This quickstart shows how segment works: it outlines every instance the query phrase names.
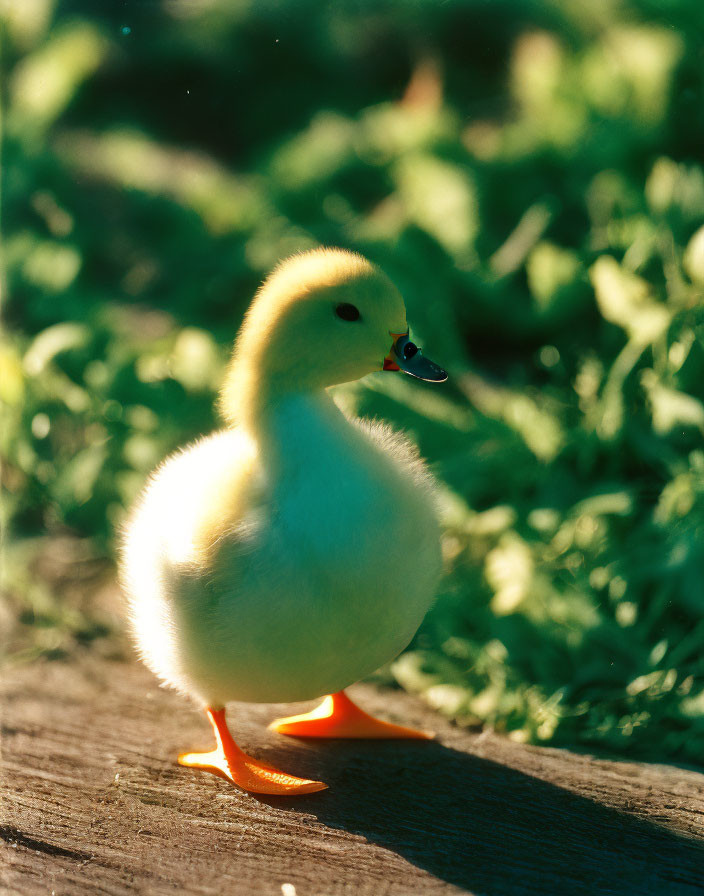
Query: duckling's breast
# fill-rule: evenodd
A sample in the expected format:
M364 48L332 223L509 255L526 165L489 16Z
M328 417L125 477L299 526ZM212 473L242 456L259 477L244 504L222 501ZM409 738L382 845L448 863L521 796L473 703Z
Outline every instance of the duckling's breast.
M172 570L169 587L176 623L173 634L191 690L207 702L238 700L258 702L281 702L303 700L339 690L388 662L408 644L433 600L441 569L439 539L430 476L407 443L383 426L349 423L327 397L291 399L275 410L260 444L260 462L267 485L247 509L246 522L220 541L217 549L203 569Z

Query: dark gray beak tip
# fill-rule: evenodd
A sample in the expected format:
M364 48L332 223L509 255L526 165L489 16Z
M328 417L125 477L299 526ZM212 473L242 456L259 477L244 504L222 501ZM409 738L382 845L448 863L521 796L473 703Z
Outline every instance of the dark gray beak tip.
M406 336L402 336L397 342L394 349L397 363L400 369L412 376L428 382L444 382L449 378L446 371L429 359L424 357L421 350Z
M414 373L415 376L429 382L444 382L448 379L448 375L446 371L430 360L425 358L421 358L423 364L423 368L422 372Z

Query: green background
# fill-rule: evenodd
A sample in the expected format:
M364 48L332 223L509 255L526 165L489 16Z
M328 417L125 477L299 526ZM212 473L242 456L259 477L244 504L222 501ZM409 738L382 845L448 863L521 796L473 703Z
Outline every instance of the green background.
M13 663L117 644L95 584L111 574L116 529L150 470L174 447L219 425L212 405L234 335L254 291L273 264L294 251L322 244L355 248L383 266L404 293L413 332L430 356L450 370L450 382L439 388L383 373L337 391L351 412L384 417L411 433L441 481L447 575L437 604L410 649L385 674L466 725L490 724L517 740L570 745L701 763L704 752L704 304L704 7L699 0L501 0L320 3L309 0L102 2L10 1L3 18L3 330L0 336L0 438L4 539L2 625Z

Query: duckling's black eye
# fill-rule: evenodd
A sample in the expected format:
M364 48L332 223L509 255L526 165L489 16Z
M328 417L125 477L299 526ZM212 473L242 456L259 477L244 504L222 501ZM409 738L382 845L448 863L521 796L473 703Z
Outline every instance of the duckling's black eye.
M336 306L335 311L336 315L341 319L347 321L357 321L360 317L360 313L356 306L349 303L341 303Z

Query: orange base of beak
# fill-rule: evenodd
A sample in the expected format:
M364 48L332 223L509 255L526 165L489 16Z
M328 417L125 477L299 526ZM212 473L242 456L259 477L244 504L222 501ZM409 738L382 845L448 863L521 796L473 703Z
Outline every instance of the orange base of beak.
M384 361L383 370L400 371L400 367L390 358L388 357Z

